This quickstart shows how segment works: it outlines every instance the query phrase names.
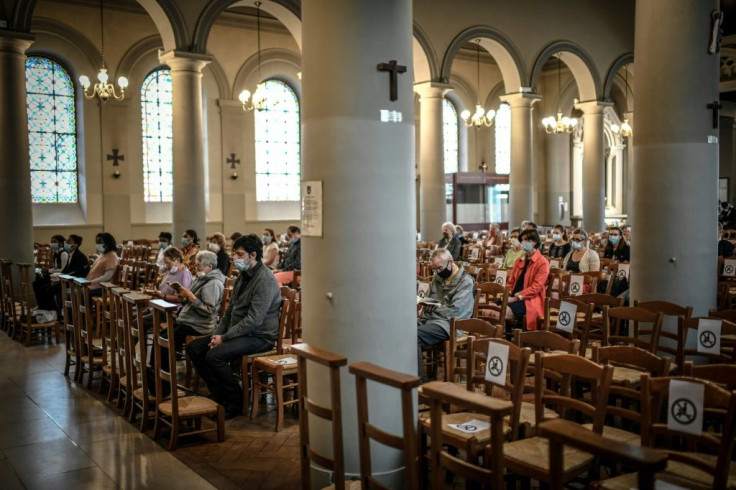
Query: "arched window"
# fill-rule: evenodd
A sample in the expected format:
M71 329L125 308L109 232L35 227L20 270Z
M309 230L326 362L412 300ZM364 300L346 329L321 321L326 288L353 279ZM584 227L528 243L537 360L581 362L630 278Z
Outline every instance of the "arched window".
M171 202L173 198L173 151L172 142L173 138L172 93L172 81L169 69L158 69L149 74L145 79L141 88L142 139L143 149L143 174L144 196L146 202Z
M31 176L31 195L33 203L78 203L78 172L75 95L73 83L68 73L61 65L50 59L41 57L29 57L26 61L26 81L30 168Z
M444 151L444 168L446 174L458 172L458 142L459 138L458 125L458 118L457 111L453 103L446 98L443 101L443 129Z
M510 155L511 133L511 118L510 107L508 103L502 103L497 111L495 121L495 172L498 174L510 174Z
M300 197L300 108L295 92L284 82L277 80L267 80L262 86L268 106L262 111L255 110L256 193L256 201L298 201Z

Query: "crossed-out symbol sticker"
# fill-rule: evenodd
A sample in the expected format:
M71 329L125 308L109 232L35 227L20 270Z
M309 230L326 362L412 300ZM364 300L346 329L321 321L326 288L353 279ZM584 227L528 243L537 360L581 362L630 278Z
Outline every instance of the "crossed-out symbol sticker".
M580 289L580 284L576 282L575 282L571 284L570 287L571 292L576 293L578 293Z
M708 330L706 330L701 333L699 338L701 345L707 348L711 348L715 346L716 342L716 337L714 333Z
M504 283L504 279L501 277L497 277L495 281L496 284L503 285Z
M458 429L467 431L468 432L473 432L477 430L477 427L473 425L467 424L459 424L457 425Z
M626 277L626 271L624 270L620 270L619 272L618 270L617 277L619 279L625 279Z
M729 274L734 272L734 266L730 264L725 266L725 273L729 273Z
M493 356L489 361L487 365L487 369L492 376L498 376L502 373L503 369L503 362L501 358L497 356Z
M563 311L559 316L558 321L562 326L566 326L570 324L571 319L569 313L565 311Z
M689 400L684 398L679 398L673 404L671 410L671 414L677 422L683 425L689 425L695 420L697 412L696 406Z

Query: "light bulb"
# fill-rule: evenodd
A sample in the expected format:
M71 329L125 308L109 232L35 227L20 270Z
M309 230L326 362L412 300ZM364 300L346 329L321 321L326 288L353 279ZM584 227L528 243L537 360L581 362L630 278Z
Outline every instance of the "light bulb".
M243 90L239 95L238 97L241 103L243 103L247 102L251 95L249 90Z
M462 111L460 115L463 120L463 121L467 121L469 119L470 115L470 111L466 109Z
M123 89L127 88L129 83L127 78L122 76L118 78L118 85Z
M107 84L109 76L108 77L107 70L103 69L101 69L97 76L99 82L105 85Z
M621 127L620 126L616 124L612 124L611 126L611 130L616 134L620 134L619 133L621 129Z
M79 77L79 81L85 90L90 87L91 84L88 76L84 75L83 75Z
M491 120L495 117L496 111L492 109L487 112L486 117L487 120Z

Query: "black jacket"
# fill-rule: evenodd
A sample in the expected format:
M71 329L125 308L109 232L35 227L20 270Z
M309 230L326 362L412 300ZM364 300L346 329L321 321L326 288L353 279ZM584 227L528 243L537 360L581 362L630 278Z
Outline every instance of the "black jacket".
M66 266L62 271L62 274L67 274L76 277L86 277L89 272L89 262L87 256L78 249L70 253L69 259Z
M301 269L301 256L300 249L301 241L300 239L291 244L288 249L285 257L283 261L279 264L278 269L286 271Z

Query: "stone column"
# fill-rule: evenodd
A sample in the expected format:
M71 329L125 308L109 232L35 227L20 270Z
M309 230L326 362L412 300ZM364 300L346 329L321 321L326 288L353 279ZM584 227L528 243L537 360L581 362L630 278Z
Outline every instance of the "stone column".
M510 191L509 198L509 229L516 227L524 220L534 220L534 214L533 136L532 125L532 105L542 98L538 95L525 93L518 93L500 96L501 102L506 102L510 105L511 113L511 166L509 178Z
M603 131L604 123L604 109L612 104L595 101L591 101L578 104L574 107L584 112L583 125L583 226L589 232L598 232L605 229L605 164Z
M16 263L33 263L33 223L30 179L25 70L26 52L34 39L27 33L11 33L0 31L0 111L0 199L0 234L6 238L0 241L0 258L9 259Z
M636 3L635 48L636 72L635 93L637 113L635 128L633 174L633 211L636 226L632 232L631 300L663 300L694 307L694 316L706 315L715 304L716 295L717 211L718 147L713 138L719 131L712 126L712 113L705 104L719 99L719 54L708 55L707 44L710 38L711 12L720 7L717 0L659 2L655 0L640 0ZM673 66L678 74L662 84L662 73L672 71Z
M173 138L173 231L176 244L185 230L194 229L203 238L206 233L206 222L204 126L202 91L202 68L212 59L208 56L178 51L171 51L161 56L160 61L170 67L172 79Z
M414 86L414 90L420 95L420 140L419 157L420 193L419 202L420 230L422 238L430 241L441 236L441 228L443 223L447 221L447 209L445 193L444 153L443 126L443 104L444 96L451 87L444 84L426 82Z
M624 174L624 187L623 192L624 212L627 216L627 226L633 226L633 170L634 160L633 155L634 129L634 112L628 112L623 114L629 121L629 123L632 127L632 135L624 139L625 145L624 153L625 157Z
M415 269L414 118L412 59L412 2L408 0L327 0L302 3L303 30L302 180L323 182L323 236L303 236L302 245L303 299L304 341L347 356L349 362L367 361L402 372L416 374L416 288ZM360 474L354 378L342 370L342 409L346 471L351 477ZM395 390L370 387L371 420L388 431L400 434L401 421L396 408L400 402ZM383 448L373 454L373 470L392 489L403 483L403 454ZM328 377L316 366L309 376L310 395L319 403L327 403L329 394ZM330 425L310 421L310 440L322 451L331 455ZM397 76L397 100L390 101L390 73L377 71L377 64L395 60L407 70ZM311 488L324 488L327 478L318 478ZM382 111L392 111L391 122L382 122Z
M544 197L545 195L546 209L545 218L542 222L549 225L562 224L567 226L570 222L570 212L572 208L570 186L570 168L571 140L568 134L545 134L545 140L546 164Z

